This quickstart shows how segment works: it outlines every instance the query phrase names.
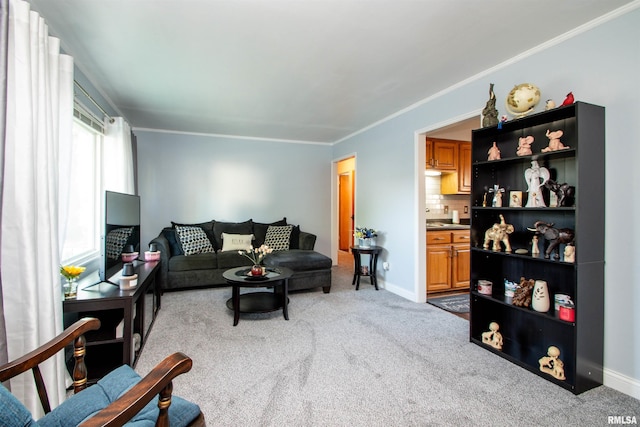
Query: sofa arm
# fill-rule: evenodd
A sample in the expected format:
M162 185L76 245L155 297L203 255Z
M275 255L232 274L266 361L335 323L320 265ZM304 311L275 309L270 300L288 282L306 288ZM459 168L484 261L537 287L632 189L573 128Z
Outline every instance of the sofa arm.
M308 250L313 250L315 245L316 239L316 235L307 232L301 231L300 230L299 241L299 249Z
M161 232L156 238L152 239L150 243L155 243L159 252L160 250L160 265L158 274L157 278L160 289L164 290L166 288L169 260L170 256L171 256L169 243L165 236Z

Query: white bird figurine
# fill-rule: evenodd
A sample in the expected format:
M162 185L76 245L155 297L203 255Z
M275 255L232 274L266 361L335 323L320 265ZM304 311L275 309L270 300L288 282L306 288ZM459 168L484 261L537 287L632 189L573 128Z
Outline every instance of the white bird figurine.
M549 110L555 108L556 106L555 102L551 99L548 99L546 102L545 106L545 110Z

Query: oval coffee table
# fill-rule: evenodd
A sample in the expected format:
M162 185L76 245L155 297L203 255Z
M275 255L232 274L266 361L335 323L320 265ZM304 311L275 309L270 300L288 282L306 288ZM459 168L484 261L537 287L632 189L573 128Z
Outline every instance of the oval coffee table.
M237 267L224 272L223 276L227 282L232 286L232 298L228 300L226 304L229 309L233 310L234 314L234 327L238 324L240 313L264 313L274 311L282 308L284 317L288 321L288 280L293 274L292 270L284 267L272 268L267 268L265 277L254 277L249 275L251 267ZM240 288L255 288L270 287L273 286L273 292L251 292L240 295ZM278 286L282 286L282 293L275 292Z

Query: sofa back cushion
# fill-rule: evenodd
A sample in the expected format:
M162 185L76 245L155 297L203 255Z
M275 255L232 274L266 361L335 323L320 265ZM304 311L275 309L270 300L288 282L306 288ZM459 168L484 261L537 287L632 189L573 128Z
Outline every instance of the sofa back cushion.
M174 256L185 255L180 244L177 237L176 230L172 227L165 227L162 231L163 236L166 238L169 244L170 256Z
M254 247L259 247L264 243L268 227L273 225L274 226L283 226L287 225L286 218L285 216L283 219L270 223L263 223L253 222L253 233L255 237L254 242Z
M214 221L213 231L216 251L221 250L223 246L223 242L222 233L233 234L241 234L248 235L253 233L253 225L252 219L242 222L222 222Z

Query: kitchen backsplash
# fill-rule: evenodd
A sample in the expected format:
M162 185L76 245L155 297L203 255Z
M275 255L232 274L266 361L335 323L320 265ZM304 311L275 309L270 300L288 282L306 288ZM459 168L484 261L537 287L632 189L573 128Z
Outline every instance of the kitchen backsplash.
M458 210L460 219L466 219L470 218L470 203L471 199L469 195L444 195L440 194L440 177L433 177L425 176L426 198L426 216L427 220L438 219L452 219L452 210ZM464 211L466 206L468 210L467 214ZM445 214L445 205L448 211Z

